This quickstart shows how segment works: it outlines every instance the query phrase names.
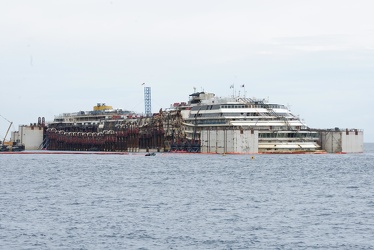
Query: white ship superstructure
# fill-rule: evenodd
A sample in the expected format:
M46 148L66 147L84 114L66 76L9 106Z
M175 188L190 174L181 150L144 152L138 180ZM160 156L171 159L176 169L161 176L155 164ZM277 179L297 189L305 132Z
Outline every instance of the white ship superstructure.
M186 133L187 138L192 139L199 139L201 131L215 129L234 129L238 131L249 130L258 131L258 152L298 152L303 151L305 152L318 150L321 147L317 143L319 139L318 132L310 130L308 126L298 117L292 114L286 106L280 104L270 103L263 99L244 98L240 97L219 98L210 93L199 92L190 95L189 108L183 110L185 119Z

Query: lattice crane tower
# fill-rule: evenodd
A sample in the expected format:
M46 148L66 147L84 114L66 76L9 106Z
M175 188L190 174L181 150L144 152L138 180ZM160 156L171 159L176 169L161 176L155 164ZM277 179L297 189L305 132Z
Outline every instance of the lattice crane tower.
M150 116L152 115L151 106L151 87L144 87L144 100L145 110L145 114L146 116Z

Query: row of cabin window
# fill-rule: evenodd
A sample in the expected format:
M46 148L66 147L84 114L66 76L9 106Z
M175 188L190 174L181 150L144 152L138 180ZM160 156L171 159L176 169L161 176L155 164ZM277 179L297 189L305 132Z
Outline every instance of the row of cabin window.
M259 133L259 138L319 138L318 133Z
M203 114L199 113L200 114L194 114L194 117L221 117L223 116L227 117L244 116L265 116L269 114L267 113L262 114L258 113L207 113ZM277 116L287 116L287 113L277 113ZM272 113L271 116L273 116Z
M264 108L281 109L285 109L285 107L284 105L270 104L265 104L257 105L253 104L243 105L237 105L231 104L233 105L221 105L221 108Z

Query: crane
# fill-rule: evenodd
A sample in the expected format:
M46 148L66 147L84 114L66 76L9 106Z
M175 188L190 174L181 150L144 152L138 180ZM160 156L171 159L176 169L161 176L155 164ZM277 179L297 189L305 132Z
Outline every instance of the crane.
M9 126L4 137L3 142L2 140L3 147L5 145L5 141L10 129L13 124L14 123L10 121L1 115L0 115L2 118L8 122L9 122Z

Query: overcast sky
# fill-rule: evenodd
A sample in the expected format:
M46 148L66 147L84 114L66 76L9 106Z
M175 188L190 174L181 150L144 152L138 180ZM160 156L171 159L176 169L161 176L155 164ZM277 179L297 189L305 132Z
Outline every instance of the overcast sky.
M364 129L364 142L374 142L374 103L373 99L374 61L374 0L285 0L279 1L255 0L231 1L209 0L170 1L81 0L0 0L0 70L1 102L0 115L15 123L13 130L17 130L19 125L37 121L38 116L50 121L58 114L92 109L99 101L115 107L144 113L143 83L152 88L152 111L156 112L175 102L187 101L194 88L223 96L232 95L230 85L234 84L237 92L245 90L239 87L244 84L247 97L269 98L270 102L289 105L293 113L299 115L311 128L353 128ZM8 123L0 116L0 135L4 136Z

